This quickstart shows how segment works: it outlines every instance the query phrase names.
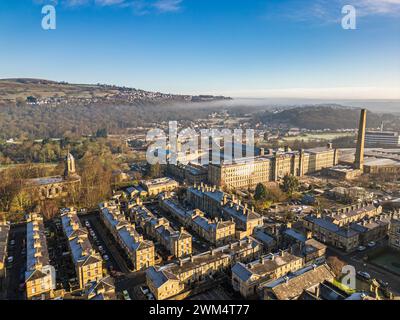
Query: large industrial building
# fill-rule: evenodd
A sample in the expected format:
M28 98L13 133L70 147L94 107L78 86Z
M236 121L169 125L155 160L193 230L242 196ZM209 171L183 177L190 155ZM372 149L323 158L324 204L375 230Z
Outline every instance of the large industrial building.
M266 155L261 151L261 155L251 158L246 158L235 160L229 163L223 161L219 164L210 164L208 168L208 180L210 184L230 188L253 188L259 183L264 183L278 181L286 175L292 175L300 177L313 173L335 166L338 162L338 154L337 149L334 149L330 143L326 147L322 147L304 150L292 151L287 148L283 152L277 151L273 151Z
M371 147L376 146L385 146L396 147L400 147L400 136L398 132L384 131L367 131L366 134L365 141L366 145Z

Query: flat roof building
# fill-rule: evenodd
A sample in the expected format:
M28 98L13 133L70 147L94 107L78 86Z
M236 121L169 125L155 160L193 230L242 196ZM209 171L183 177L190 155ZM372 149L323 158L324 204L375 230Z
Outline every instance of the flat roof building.
M286 175L292 175L300 177L313 173L335 166L338 162L338 156L337 149L332 148L331 143L325 147L321 147L296 151L292 151L287 148L283 151L275 151L267 155L263 155L247 158L236 159L232 161L223 161L219 164L209 164L208 169L208 182L213 185L236 189L245 188L255 188L258 183L264 183L278 181Z
M143 188L147 191L149 196L152 196L157 195L160 193L168 191L172 191L179 187L179 183L176 181L172 179L167 177L163 177L163 178L154 179L150 180L145 180L141 181L141 184Z
M378 146L399 147L400 145L400 136L398 132L384 131L367 131L365 137L365 139L366 145L370 147L374 146Z

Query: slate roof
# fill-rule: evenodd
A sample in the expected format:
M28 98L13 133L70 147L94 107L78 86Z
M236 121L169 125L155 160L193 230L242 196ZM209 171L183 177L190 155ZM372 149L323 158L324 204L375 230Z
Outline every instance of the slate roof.
M273 298L280 300L290 300L298 298L303 292L303 291L320 284L325 281L332 281L335 277L335 276L331 269L325 264L318 266L312 266L304 268L298 271L276 280L267 283L263 285L264 289L271 293Z
M123 214L119 210L115 208L101 207L101 212L104 217L108 222L109 225L116 230L116 233L119 238L125 245L130 251L135 251L139 249L152 247L153 243L148 240L144 240L143 238L129 222L125 218Z
M171 273L167 266L161 267L156 267L152 266L146 270L146 277L148 277L152 283L156 288L159 288L167 282L171 280L174 281L179 281L178 277Z
M43 219L39 213L31 213L28 218L27 229L27 236L26 240L27 252L27 266L25 275L25 279L30 279L33 277L40 277L45 275L39 270L37 270L37 263L44 267L50 265L50 261L48 253L47 243L46 238L44 231ZM36 241L39 245L36 249L34 246ZM35 256L36 252L40 252L40 256Z
M250 263L246 264L242 264L238 269L241 273L237 274L243 281L247 281L250 277L254 275L258 278L268 276L279 268L292 262L298 260L302 260L302 258L291 254L287 252L280 252L282 253L268 255L261 258ZM248 271L246 272L240 269L245 269ZM243 279L241 278L242 274L244 277ZM232 270L233 274L234 272L233 268Z
M76 211L69 209L62 209L61 220L63 229L68 241L71 252L72 259L75 265L85 265L102 261L100 257L94 250L88 238L87 230L83 227L78 216Z
M8 238L10 227L11 226L7 223L2 223L0 220L0 262L2 262L4 263L7 253Z
M356 231L349 228L343 227L342 228L330 221L326 219L322 218L318 218L315 216L310 215L303 218L306 220L315 224L322 228L334 233L336 233L341 236L346 237L354 237L358 235Z

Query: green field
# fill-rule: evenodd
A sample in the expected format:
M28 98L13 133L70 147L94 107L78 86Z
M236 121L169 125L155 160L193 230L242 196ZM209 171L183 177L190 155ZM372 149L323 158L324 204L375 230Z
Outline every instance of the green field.
M354 133L348 132L335 132L331 133L313 133L298 135L300 136L286 137L282 140L285 141L289 141L302 140L306 142L310 141L314 141L316 140L320 141L324 140L329 141L339 138L344 137L350 137L354 136Z
M55 167L59 164L57 163L32 163L34 164L29 164L35 167L39 167L50 168ZM0 163L0 171L8 169L16 168L19 166L25 166L28 164L17 164L1 165Z
M400 253L390 249L388 249L383 251L375 256L371 257L370 262L378 266L380 266L387 270L388 270L400 275Z

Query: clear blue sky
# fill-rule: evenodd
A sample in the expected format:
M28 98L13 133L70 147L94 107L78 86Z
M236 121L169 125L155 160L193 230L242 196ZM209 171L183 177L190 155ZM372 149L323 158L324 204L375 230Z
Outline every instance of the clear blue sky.
M370 98L400 98L400 0L181 0L34 0L0 0L0 78L31 77L80 83L107 83L167 92L195 94L200 93L224 94L247 97ZM56 3L57 17L57 30L46 31L41 28L42 5ZM341 9L344 4L353 4L357 10L357 30L343 30L341 26Z

